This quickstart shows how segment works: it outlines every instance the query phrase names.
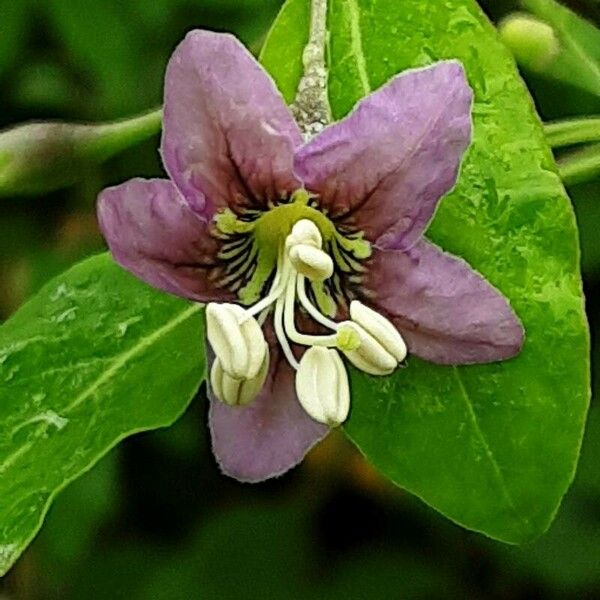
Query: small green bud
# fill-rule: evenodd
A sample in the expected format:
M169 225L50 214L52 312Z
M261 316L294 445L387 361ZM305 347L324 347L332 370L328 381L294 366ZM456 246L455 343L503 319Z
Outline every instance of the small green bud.
M516 13L507 17L499 26L499 31L501 39L514 55L520 65L534 72L543 73L552 65L561 52L560 42L553 28L546 23L532 16L522 13Z
M97 124L76 124L60 122L35 122L22 124L0 132L0 196L31 195L46 193L72 184L79 180L86 171L87 166L100 163L117 153L159 132L161 121L161 111L155 111L145 115L117 122Z

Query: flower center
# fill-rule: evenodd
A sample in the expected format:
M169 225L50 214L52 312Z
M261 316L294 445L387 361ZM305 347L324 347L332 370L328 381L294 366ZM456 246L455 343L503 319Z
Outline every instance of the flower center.
M370 374L383 375L391 373L406 356L406 347L400 335L388 320L348 295L344 282L361 279L362 261L370 255L370 244L359 234L339 231L327 217L310 204L312 198L304 189L293 194L290 202L276 206L263 213L249 213L239 217L227 210L215 218L217 234L224 242L220 258L227 262L224 284L236 291L245 309L235 304L209 304L207 308L207 335L216 357L211 374L211 385L215 395L228 404L245 405L259 393L268 372L268 348L260 328L271 311L276 338L287 361L298 372L296 386L300 402L312 417L330 425L342 423L349 410L347 375L337 351L342 352L356 367ZM295 319L299 307L325 332L317 335L299 332ZM349 305L350 320L341 322L332 321L341 300ZM339 382L326 393L318 386L318 378ZM291 348L293 343L309 348L299 361Z
M327 283L312 280L309 284L309 294L324 313L334 317L337 304L350 298L344 298L347 288L346 282L358 283L363 269L361 263L371 255L371 247L361 233L346 231L336 227L332 221L316 207L315 199L303 188L293 193L290 199L265 211L249 211L239 217L228 209L215 216L216 235L224 241L219 257L226 263L225 276L221 284L236 292L242 304L251 305L260 299L277 269L283 267L280 254L295 224L301 221L311 222L320 235L322 249L334 260L334 273Z

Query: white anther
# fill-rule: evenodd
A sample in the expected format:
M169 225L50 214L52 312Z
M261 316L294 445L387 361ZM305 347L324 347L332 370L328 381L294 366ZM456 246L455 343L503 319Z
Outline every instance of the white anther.
M263 333L256 319L249 315L247 311L238 305L226 303L209 303L206 309L207 337L224 371L234 379L253 379L258 373L264 361L266 349L266 345Z
M210 380L212 390L217 399L230 406L245 406L251 403L259 394L264 384L268 372L269 362L269 358L268 349L265 349L265 354L263 362L256 376L250 379L237 379L230 376L223 368L219 359L215 358L211 369Z
M319 422L333 427L339 425L345 421L349 413L350 397L348 377L342 361L337 351L318 346L307 349L300 362L296 375L296 391L300 403L309 416Z
M294 224L290 233L286 239L286 249L288 250L293 246L299 244L309 245L318 248L322 248L322 237L318 228L314 222L308 219L301 219Z
M353 365L359 369L372 375L387 375L393 372L397 366L398 362L394 356L389 352L369 333L359 325L350 321L346 321L340 325L338 332L338 336L342 336L346 330L351 329L357 333L360 341L356 349L344 349L343 345L340 348Z
M358 324L381 344L385 350L393 356L398 362L402 362L406 358L407 352L407 347L402 337L398 331L390 321L375 311L358 301L355 300L350 303L350 315L352 320Z
M333 262L330 256L322 250L313 246L305 244L296 244L289 249L289 258L297 272L305 276L312 281L322 281L329 278L333 273L334 267Z

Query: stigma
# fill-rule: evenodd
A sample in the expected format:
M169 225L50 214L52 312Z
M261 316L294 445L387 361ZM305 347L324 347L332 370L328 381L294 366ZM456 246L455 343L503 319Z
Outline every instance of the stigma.
M334 276L337 259L325 250L321 230L310 218L300 218L295 222L278 251L275 274L265 295L249 307L228 303L210 303L206 309L207 337L215 357L210 375L211 390L219 400L231 406L245 406L252 402L260 392L268 373L269 349L262 328L268 315L272 313L275 336L285 358L296 372L296 392L301 405L312 419L330 426L338 426L348 418L350 399L348 373L341 354L358 369L372 375L390 375L406 357L407 347L400 334L389 320L357 300L351 300L349 308L349 320L335 321L311 300L307 290L314 289ZM296 320L299 310L316 323L321 333L317 335L298 331ZM303 346L306 350L298 357Z

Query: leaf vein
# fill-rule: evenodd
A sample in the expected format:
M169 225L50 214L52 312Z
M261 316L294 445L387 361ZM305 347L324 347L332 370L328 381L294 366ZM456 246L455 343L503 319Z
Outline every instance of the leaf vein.
M464 400L473 429L478 439L484 450L498 483L504 499L507 505L524 531L530 531L529 520L521 515L517 509L509 490L503 473L481 428L472 403L459 371L456 367L452 367L459 389Z
M372 89L369 78L366 60L362 45L362 38L360 28L360 11L356 0L345 0L348 11L350 29L351 49L352 53L355 57L358 74L361 85L363 89L363 95L369 94Z
M156 330L151 334L140 339L138 343L124 353L116 356L111 366L107 369L88 387L79 394L66 408L63 412L68 413L79 406L83 402L91 396L107 381L132 358L136 355L141 353L161 337L169 332L196 313L200 310L200 305L194 304Z

